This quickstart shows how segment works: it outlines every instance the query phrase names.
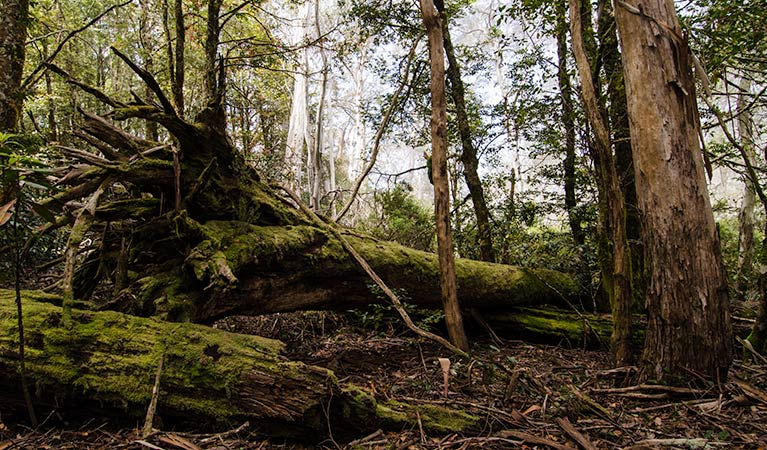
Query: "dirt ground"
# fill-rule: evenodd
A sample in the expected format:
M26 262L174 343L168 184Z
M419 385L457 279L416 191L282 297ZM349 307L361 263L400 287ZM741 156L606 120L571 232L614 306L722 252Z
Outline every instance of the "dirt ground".
M56 412L37 430L31 430L10 418L4 423L0 417L0 450L17 449L311 449L509 449L754 449L767 448L767 360L735 361L728 382L706 388L674 388L633 384L634 368L611 369L609 354L604 350L570 349L558 346L494 340L478 330L474 334L471 361L459 361L438 345L412 337L395 322L379 317L361 328L359 314L306 313L254 318L232 318L216 323L218 328L279 338L287 343L288 357L333 369L341 382L352 382L379 397L403 402L446 405L482 417L482 424L469 434L439 434L423 430L416 417L412 426L397 430L380 430L348 440L335 437L349 434L330 423L325 437L319 442L311 436L303 436L303 442L269 436L255 424L244 424L219 433L200 434L187 430L159 430L142 441L138 429L118 420L95 417L81 423L63 423ZM451 358L447 397L439 358Z

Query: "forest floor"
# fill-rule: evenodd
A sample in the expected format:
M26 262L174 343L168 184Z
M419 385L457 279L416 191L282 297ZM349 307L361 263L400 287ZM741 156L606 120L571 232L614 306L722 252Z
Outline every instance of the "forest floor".
M201 434L197 431L157 431L142 441L140 430L118 420L95 417L82 423L65 423L57 413L35 432L19 424L0 422L0 450L19 449L217 449L467 449L471 448L570 449L767 449L767 360L746 364L736 360L727 383L707 389L653 387L630 385L631 370L611 370L609 352L602 350L569 349L564 347L476 337L472 348L473 362L452 361L447 398L438 358L451 356L447 351L433 343L411 338L406 332L397 332L398 325L375 316L372 322L380 330L359 327L359 312L352 321L348 315L332 313L304 313L255 318L232 318L216 323L217 328L278 338L287 343L288 357L333 369L341 381L361 386L379 398L418 404L437 404L463 410L483 419L479 429L467 434L438 434L419 428L420 420L405 429L348 437L348 432L330 425L327 439L310 444L269 436L256 425L246 424L219 434Z

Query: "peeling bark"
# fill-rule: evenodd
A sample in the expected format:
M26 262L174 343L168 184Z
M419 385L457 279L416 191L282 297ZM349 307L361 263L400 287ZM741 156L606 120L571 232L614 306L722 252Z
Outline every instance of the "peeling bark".
M676 383L689 379L691 372L719 381L725 380L732 358L732 337L726 276L706 184L700 145L695 86L691 71L690 52L672 3L659 0L642 1L641 8L631 1L618 3L616 16L623 58L639 209L641 213L649 283L647 293L648 325L644 357L646 378Z

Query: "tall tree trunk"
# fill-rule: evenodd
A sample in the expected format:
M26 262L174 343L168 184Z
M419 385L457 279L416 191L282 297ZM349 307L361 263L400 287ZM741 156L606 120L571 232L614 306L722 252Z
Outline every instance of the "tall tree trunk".
M614 269L614 261L612 248L607 187L607 183L603 168L604 164L603 159L596 147L591 136L593 126L587 118L584 122L586 141L586 150L592 161L597 191L597 223L595 236L597 256L597 263L600 271L601 285L595 300L594 309L597 310L613 304L613 295L615 291ZM601 80L597 75L597 57L598 49L595 42L592 21L592 10L590 2L580 2L580 21L583 46L588 60L587 66L593 83L599 111L602 116L606 115L604 98L601 94Z
M565 145L565 157L563 163L564 179L565 207L572 236L575 243L580 246L584 244L585 237L577 211L576 186L576 165L575 120L570 77L567 68L567 36L566 5L559 0L556 4L557 12L557 44L558 66L558 78L562 107L562 123L564 127Z
M307 31L312 5L306 1L298 13L301 18L295 28L292 45L300 47L298 60L300 61L295 69L288 134L286 141L285 164L288 175L288 184L291 189L300 194L310 192L310 189L303 189L303 183L309 180L308 168L311 167L310 159L306 158L306 169L304 165L304 154L311 152L314 146L310 129L308 76L309 70L308 51L306 47Z
M648 322L644 355L644 377L678 384L697 374L716 380L725 380L732 359L732 337L726 276L721 256L720 245L707 190L699 139L700 127L690 61L690 52L671 2L656 0L642 2L641 9L631 0L619 3L616 18L622 51L639 209L641 213L649 281L647 296Z
M23 102L23 94L20 90L25 59L25 44L27 33L27 26L29 18L29 0L4 0L0 9L0 131L4 132L17 130Z
M739 229L738 242L739 246L738 257L738 269L736 285L736 294L744 300L749 286L748 277L752 270L753 266L754 238L754 213L756 198L753 182L749 177L745 177L745 183L741 208L739 214ZM750 97L751 80L744 76L741 80L737 106L738 118L738 128L740 141L746 152L747 157L751 159L752 165L755 158L753 142L753 117L748 105Z
M446 16L443 15L443 32L444 46L449 64L447 68L447 75L451 88L451 95L455 105L458 130L462 146L461 161L463 165L463 174L471 196L477 223L477 239L480 251L480 260L494 262L495 260L490 223L490 217L484 192L478 172L478 160L477 151L473 143L471 129L465 103L465 89L461 75L460 68L451 39Z
M185 42L186 38L183 7L182 0L174 0L174 18L176 35L175 50L175 73L173 73L172 94L176 107L178 115L183 118L185 109L184 94L183 95L185 76Z
M607 110L609 119L615 158L615 164L624 201L626 230L629 248L631 265L630 274L631 292L633 308L637 309L644 304L645 281L644 276L644 253L641 238L641 227L637 203L634 170L631 149L630 133L621 56L619 51L614 13L611 3L606 0L600 0L600 14L598 18L599 52L601 56L601 64L607 77L607 99L609 103Z
M204 47L203 86L204 90L204 101L209 102L219 94L218 87L216 69L216 62L218 51L220 26L219 21L220 10L224 0L208 0L206 36Z
M612 154L611 140L606 121L600 110L591 70L585 48L581 26L580 14L581 6L579 0L570 0L571 31L573 42L573 49L580 77L584 106L589 121L595 134L594 149L597 154L604 183L604 190L607 209L607 225L612 246L612 290L609 294L613 318L613 350L616 364L620 366L630 363L632 359L631 342L631 304L630 263L625 224L625 208L617 172Z
M424 24L427 31L431 66L431 87L432 103L431 126L432 150L432 168L435 203L435 216L441 277L440 281L445 318L449 337L452 344L465 351L469 349L458 302L453 245L450 221L450 198L447 174L447 140L444 53L441 18L433 0L419 0Z
M150 4L145 0L140 1L139 34L139 41L142 54L141 58L144 62L143 69L149 73L153 73L153 61L152 56L154 52L154 43L151 37L152 31L152 25L150 21ZM145 139L152 141L158 141L158 132L159 130L157 122L146 121L144 125ZM151 88L145 84L144 89L144 98L149 99L154 97Z
M314 12L315 26L318 41L320 41L319 48L322 63L321 74L320 94L317 111L315 134L315 143L314 147L310 149L310 161L312 178L310 184L310 198L309 207L318 212L320 208L320 204L322 181L322 149L324 138L324 113L327 88L329 67L326 53L323 47L321 26L319 14L320 10L320 0L315 0Z

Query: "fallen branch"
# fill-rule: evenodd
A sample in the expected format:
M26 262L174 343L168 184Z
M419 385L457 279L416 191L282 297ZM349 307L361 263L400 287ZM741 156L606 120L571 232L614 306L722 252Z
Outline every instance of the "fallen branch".
M557 419L558 425L574 440L585 450L597 450L593 443L581 433L575 429L576 428L572 425L567 417Z
M302 202L298 196L289 189L283 186L279 186L299 207L302 211L314 221L319 226L333 234L341 243L345 249L363 269L390 300L408 328L416 334L422 337L429 339L442 345L457 354L464 357L468 357L468 354L440 336L422 329L417 326L409 316L397 295L394 293L376 273L367 262L354 248L345 237L332 226L321 219Z
M539 445L544 445L559 450L574 450L572 447L559 443L555 441L520 431L510 430L504 430L497 433L496 436L504 438L513 438L520 439L527 443Z

